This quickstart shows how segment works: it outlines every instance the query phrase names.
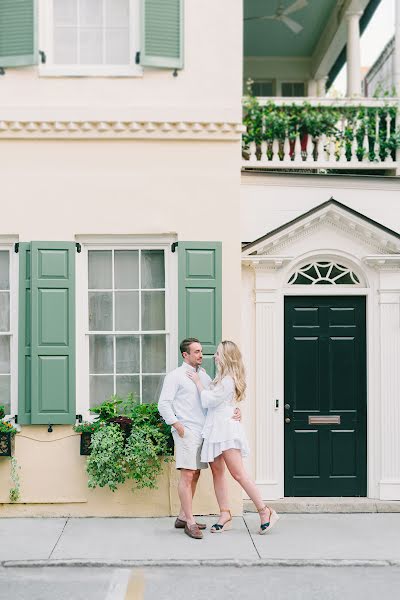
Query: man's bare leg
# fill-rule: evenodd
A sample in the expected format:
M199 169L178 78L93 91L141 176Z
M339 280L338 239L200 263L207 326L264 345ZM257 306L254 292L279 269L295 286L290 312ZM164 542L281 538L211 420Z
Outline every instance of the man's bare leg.
M193 499L196 489L197 485L200 475L200 470L196 470L198 471L192 471L193 475L191 486L192 499ZM182 507L182 502L181 500L180 512L179 510L178 518L181 520L186 521L186 515ZM179 491L179 486L178 488L178 493ZM181 472L182 474L182 469Z
M195 520L193 516L192 509L193 481L197 471L190 470L186 469L181 469L180 480L178 486L178 493L181 504L181 510L185 516L183 520L185 520L189 526L195 524ZM198 474L197 477L198 480Z

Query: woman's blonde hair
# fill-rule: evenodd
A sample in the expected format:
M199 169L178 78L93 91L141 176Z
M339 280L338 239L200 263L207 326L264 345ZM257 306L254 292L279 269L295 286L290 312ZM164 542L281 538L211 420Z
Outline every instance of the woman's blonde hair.
M214 385L221 381L223 377L229 375L234 379L236 399L238 402L243 400L245 396L246 385L245 376L245 371L241 353L237 345L231 341L228 340L220 342L217 349L218 355L217 374L214 380Z

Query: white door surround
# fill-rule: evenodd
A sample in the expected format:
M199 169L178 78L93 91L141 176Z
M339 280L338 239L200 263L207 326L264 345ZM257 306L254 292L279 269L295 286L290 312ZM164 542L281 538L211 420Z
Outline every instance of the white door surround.
M250 375L249 388L255 395L254 414L254 475L265 499L277 499L284 496L284 300L287 295L316 296L351 295L366 296L367 316L367 397L368 427L367 431L368 497L386 500L400 500L400 235L368 219L334 200L330 200L282 227L244 247L242 255L243 269L243 344L245 360L249 368L254 365L254 377ZM351 269L359 279L360 284L328 285L309 285L287 284L295 270L314 261L333 261Z

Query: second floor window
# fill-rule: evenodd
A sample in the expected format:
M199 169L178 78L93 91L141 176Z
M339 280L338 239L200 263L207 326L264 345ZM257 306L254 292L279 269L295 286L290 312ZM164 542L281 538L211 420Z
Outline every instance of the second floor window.
M130 54L130 32L129 28L130 16L130 0L54 0L53 8L54 64L109 65L122 64L129 64Z

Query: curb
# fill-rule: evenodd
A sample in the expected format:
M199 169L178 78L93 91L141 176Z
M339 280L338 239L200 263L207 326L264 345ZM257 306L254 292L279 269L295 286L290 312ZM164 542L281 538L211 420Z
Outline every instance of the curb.
M238 568L251 567L350 567L400 567L400 560L387 559L383 560L367 559L271 559L237 560L233 559L177 560L108 560L60 559L58 560L8 560L0 562L0 567L7 568L65 567L103 567L118 568L151 567L234 567Z

